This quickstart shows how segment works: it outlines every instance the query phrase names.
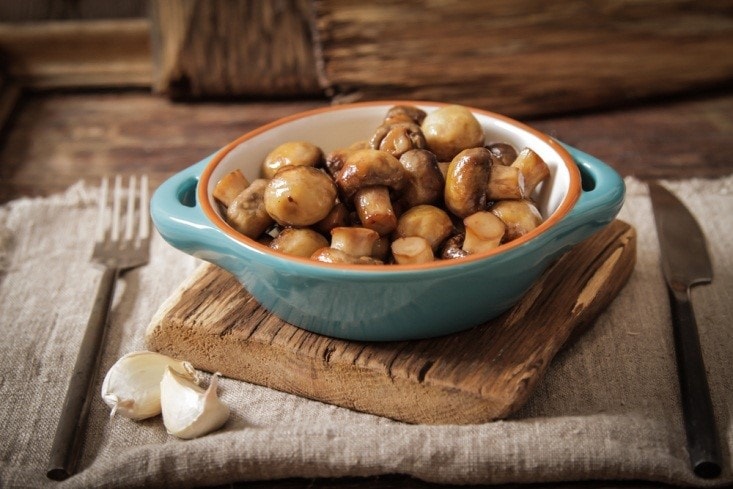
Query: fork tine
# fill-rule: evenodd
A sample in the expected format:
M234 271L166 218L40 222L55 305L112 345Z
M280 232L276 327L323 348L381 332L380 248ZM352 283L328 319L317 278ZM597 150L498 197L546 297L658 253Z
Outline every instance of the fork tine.
M148 210L149 202L149 183L147 174L141 175L140 188L140 201L139 210L140 214L138 235L141 240L145 240L149 237L150 215Z
M122 197L121 176L116 174L114 182L113 207L110 238L113 241L119 241L120 221L121 203Z
M98 215L95 233L95 241L100 243L105 240L106 222L106 214L109 182L107 177L104 177L101 182L100 186L98 206Z
M131 241L133 237L134 218L135 208L135 199L137 192L136 184L137 184L136 178L133 174L130 178L128 187L127 202L125 225L124 240Z

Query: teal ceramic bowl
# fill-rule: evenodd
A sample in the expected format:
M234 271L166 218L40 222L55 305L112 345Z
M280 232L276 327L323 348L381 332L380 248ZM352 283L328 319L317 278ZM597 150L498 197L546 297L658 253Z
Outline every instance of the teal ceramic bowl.
M239 167L250 180L258 176L263 158L274 147L288 140L307 140L329 151L369 137L392 105L413 104L429 112L445 104L429 102L385 101L334 106L296 114L247 133L212 155L176 174L161 185L152 197L151 212L155 226L166 241L178 249L219 266L233 274L263 306L288 323L319 334L350 340L379 341L420 339L450 334L476 326L505 312L516 303L554 259L613 220L622 204L626 187L618 174L599 160L507 117L481 110L471 109L483 127L488 141L505 141L519 148L530 147L542 157L551 169L550 179L539 186L534 197L545 220L537 229L492 251L454 260L443 260L421 265L385 265L355 266L326 264L281 254L234 231L222 217L211 193L218 179Z

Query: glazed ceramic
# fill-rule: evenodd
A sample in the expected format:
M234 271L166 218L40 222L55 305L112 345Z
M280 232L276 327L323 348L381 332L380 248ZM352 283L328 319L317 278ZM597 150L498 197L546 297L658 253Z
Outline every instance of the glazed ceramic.
M415 104L429 113L444 104L425 102L386 101L336 106L297 114L274 122L242 136L219 151L168 179L155 193L150 206L154 224L164 239L176 248L229 270L264 307L289 323L316 333L351 340L381 341L419 339L459 332L495 317L512 306L555 258L609 223L618 213L626 191L621 177L603 162L506 117L477 109L471 109L484 128L487 142L509 142L519 149L530 146L551 167L550 179L539 186L534 196L546 221L534 231L497 249L458 260L441 260L430 264L359 266L325 264L282 254L239 234L225 223L211 194L218 179L238 167L251 180L258 177L261 163L268 152L287 140L308 140L327 152L370 137L390 107L399 104Z

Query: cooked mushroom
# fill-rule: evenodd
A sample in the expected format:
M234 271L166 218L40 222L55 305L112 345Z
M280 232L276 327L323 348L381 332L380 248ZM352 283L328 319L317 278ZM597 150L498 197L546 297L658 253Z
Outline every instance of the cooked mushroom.
M396 263L401 264L414 264L425 263L434 261L434 255L430 243L424 238L417 236L397 238L391 245L392 253Z
M486 196L489 201L508 199L520 199L525 197L525 191L524 176L518 168L510 166L497 165L493 165L490 174L486 190Z
M491 207L491 212L504 222L506 226L506 233L505 240L510 241L519 237L534 229L542 223L542 217L539 211L531 201L525 199L523 200L507 200L499 201Z
M473 114L465 107L457 105L448 105L427 114L421 126L429 148L435 154L440 161L449 161L460 152L466 149L483 146L485 138L483 128Z
M264 202L264 194L269 181L265 179L256 179L243 191L233 200L226 210L226 218L228 223L238 231L251 238L256 239L272 225L273 219L266 210Z
M494 157L497 164L507 166L512 164L517 157L517 151L511 144L505 143L494 143L487 146Z
M464 150L454 157L447 171L444 195L445 203L448 209L458 217L463 218L484 209L486 202L486 189L490 175L492 159L489 150L483 147L478 147Z
M541 157L530 148L524 148L519 154L511 166L519 169L523 173L525 184L525 195L530 196L538 184L549 176L550 172L549 167Z
M333 177L343 166L348 156L354 152L361 149L370 149L372 145L367 141L358 141L345 148L340 148L332 151L325 156L325 166L329 174Z
M286 226L306 226L314 224L326 217L335 204L337 192L332 179L322 171L309 166L285 166L279 170L269 182L264 193L264 201L267 212L280 224Z
M438 165L437 159L431 151L416 149L405 153L400 157L399 161L405 170L406 184L400 199L408 208L423 204L434 204L440 200L445 186L445 179Z
M377 149L389 153L398 158L406 152L413 149L421 149L426 148L427 144L425 138L419 125L412 122L400 122L391 124L383 124L377 128L374 134L370 140L370 145L373 149Z
M336 227L347 226L350 224L349 210L343 203L337 202L325 217L314 225L314 229L326 236L330 235L331 230Z
M502 220L492 213L487 211L480 211L469 216L464 219L465 231L465 236L462 249L470 254L478 253L496 248L500 245L506 229Z
M338 227L331 230L331 247L357 257L364 256L371 256L373 252L375 242L379 239L379 234L371 229L360 227Z
M274 149L266 156L262 166L262 175L266 178L273 178L276 172L282 167L292 165L296 165L316 167L321 165L323 161L323 153L321 149L312 143L305 141L292 141L281 144Z
M272 241L269 245L272 249L288 254L308 258L317 250L329 245L328 240L321 234L309 228L295 228L289 227L282 230Z
M228 207L237 196L248 187L250 183L241 171L238 169L228 173L217 182L213 191L214 198L221 203L224 207Z
M388 236L380 236L374 243L372 251L371 256L382 261L386 261L389 256L390 252L391 241Z
M470 255L462 248L465 236L462 232L447 239L443 245L440 256L443 259L455 259L464 257Z
M423 110L411 105L397 105L389 109L383 121L387 125L399 122L412 122L421 125L427 114Z
M383 151L372 149L361 149L348 154L341 169L335 176L335 180L338 186L346 200L351 199L358 190L365 187L377 185L386 186L398 191L404 186L404 170L397 158Z
M440 208L430 205L420 205L411 208L400 217L394 235L395 238L399 238L417 236L424 238L428 241L433 252L435 252L443 241L450 236L453 231L453 224L448 214Z
M316 251L309 259L326 263L364 265L384 264L382 261L368 256L357 257L337 249L329 247L325 247Z
M385 186L368 186L358 190L354 196L353 203L362 226L374 230L380 235L385 235L390 233L397 227L397 218L390 199L389 188Z

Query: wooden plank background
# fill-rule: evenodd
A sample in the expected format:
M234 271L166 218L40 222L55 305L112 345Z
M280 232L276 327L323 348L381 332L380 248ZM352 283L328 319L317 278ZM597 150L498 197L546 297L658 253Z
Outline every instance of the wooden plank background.
M699 90L730 83L733 78L733 3L729 0L637 0L629 3L615 0L561 0L550 2L531 0L494 0L490 2L410 1L319 0L313 3L323 68L322 81L337 102L395 97L452 101L485 108L515 116L537 115L613 106L651 97Z
M11 20L28 17L23 4L0 0L0 13L11 19L0 18L0 51L11 76L34 88L136 86L152 88L155 93L178 99L247 99L320 98L335 102L395 98L440 100L478 106L519 118L626 106L651 99L730 87L733 83L733 0L557 0L550 4L541 0L433 1L293 0L151 0L144 10L135 0L111 9L116 19L91 18L102 13L92 2L59 2L64 7L54 14L55 2L36 0L29 3L44 22L20 23ZM79 17L73 22L48 21L52 16L68 18Z

